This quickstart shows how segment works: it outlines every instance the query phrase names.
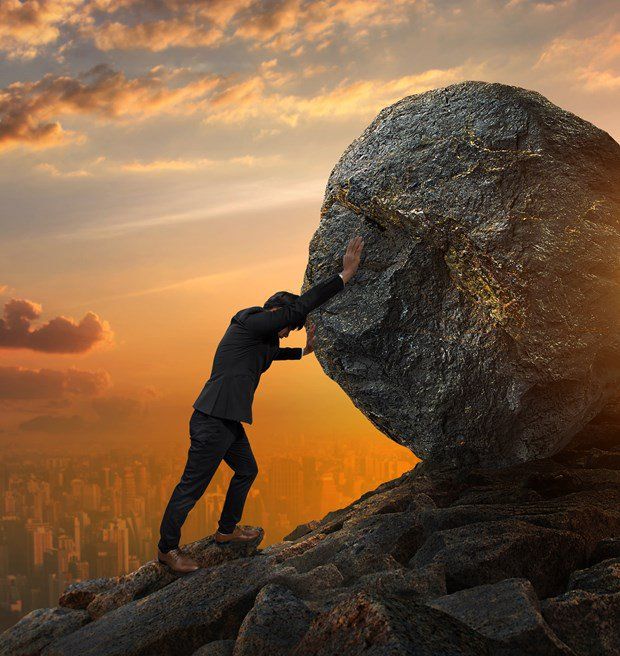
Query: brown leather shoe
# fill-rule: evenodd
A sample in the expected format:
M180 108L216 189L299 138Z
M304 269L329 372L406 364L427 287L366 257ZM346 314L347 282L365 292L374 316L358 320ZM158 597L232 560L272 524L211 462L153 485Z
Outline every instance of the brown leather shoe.
M183 553L177 548L164 553L158 549L158 561L163 564L167 565L169 568L178 573L188 573L199 569L199 565L189 556Z
M218 529L215 534L215 539L216 543L221 544L232 542L248 542L257 538L260 534L259 530L248 528L241 528L238 524L231 534L226 534L220 533Z
M253 539L259 536L260 534L260 530L255 529L251 527L245 526L239 526L240 529L245 533L251 535Z

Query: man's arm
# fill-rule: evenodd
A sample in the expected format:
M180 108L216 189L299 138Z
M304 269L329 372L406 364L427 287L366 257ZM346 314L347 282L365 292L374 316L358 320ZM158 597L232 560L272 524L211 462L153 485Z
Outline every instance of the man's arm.
M337 273L315 285L291 303L271 311L258 312L247 317L244 323L247 328L253 332L260 335L273 333L291 325L303 323L310 312L324 303L344 288L344 281Z
M276 353L274 360L298 360L302 358L303 352L304 349L300 347L296 348L280 347Z
M343 272L335 274L313 286L300 296L292 303L271 311L258 312L247 317L244 323L248 329L259 335L270 334L288 326L303 323L310 312L324 303L344 288L346 282L354 275L358 268L363 244L362 238L358 236L350 240L343 258Z

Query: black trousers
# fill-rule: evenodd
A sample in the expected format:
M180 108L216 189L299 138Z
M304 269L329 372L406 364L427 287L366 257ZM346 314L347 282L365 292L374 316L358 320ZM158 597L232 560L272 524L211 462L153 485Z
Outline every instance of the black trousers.
M181 533L181 528L188 514L203 494L217 469L223 459L233 470L234 474L229 485L218 525L220 532L231 533L241 518L246 498L250 488L258 473L258 468L249 442L241 422L216 417L194 410L189 423L190 438L191 442L185 467L180 482L176 485L163 516L160 528L159 548L163 553L178 547Z

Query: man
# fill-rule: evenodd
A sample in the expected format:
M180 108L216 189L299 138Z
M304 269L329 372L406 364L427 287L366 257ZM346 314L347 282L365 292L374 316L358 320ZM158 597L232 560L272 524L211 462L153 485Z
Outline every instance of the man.
M217 544L251 541L258 537L259 531L239 526L246 497L258 471L251 447L241 422L252 424L252 401L262 373L268 369L272 361L298 359L312 352L314 347L314 326L308 329L306 346L302 348L279 348L279 338L286 338L292 329L302 329L308 314L339 292L357 271L363 246L363 239L358 236L350 240L343 258L343 270L317 284L300 296L289 292L277 292L261 306L250 307L235 314L215 353L211 375L195 403L189 427L191 444L182 478L175 488L162 518L158 548L158 560L177 572L183 573L198 570L198 563L179 549L181 528L188 514L206 489L222 459L233 469L234 473L229 485L215 536Z

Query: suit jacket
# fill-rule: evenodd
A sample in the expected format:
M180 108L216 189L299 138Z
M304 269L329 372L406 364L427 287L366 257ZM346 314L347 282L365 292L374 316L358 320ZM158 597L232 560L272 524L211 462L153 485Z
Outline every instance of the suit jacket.
M215 353L210 377L193 405L195 409L217 417L252 423L252 401L262 373L266 371L274 360L302 359L302 348L279 348L278 330L305 320L308 314L344 288L344 282L340 274L335 274L310 288L292 303L269 312L259 305L241 310L234 315Z

